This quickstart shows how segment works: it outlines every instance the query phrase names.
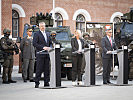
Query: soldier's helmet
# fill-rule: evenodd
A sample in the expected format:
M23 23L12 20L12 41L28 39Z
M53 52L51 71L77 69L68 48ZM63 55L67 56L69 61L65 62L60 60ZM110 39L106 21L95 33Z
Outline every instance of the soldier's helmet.
M56 31L53 31L49 34L52 36L56 36Z
M7 28L6 27L3 31L3 34L10 34L11 32L11 30Z

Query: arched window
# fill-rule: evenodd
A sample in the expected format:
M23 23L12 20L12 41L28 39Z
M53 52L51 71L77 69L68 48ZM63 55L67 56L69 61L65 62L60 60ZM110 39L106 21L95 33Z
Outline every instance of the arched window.
M12 10L12 37L15 38L19 37L19 15L17 11L16 10Z
M76 29L78 29L82 31L83 33L85 30L85 17L81 14L79 14L76 19Z
M56 28L58 26L63 26L63 19L61 14L59 13L55 13L55 24Z
M113 22L117 23L121 22L121 21L120 17L115 17L113 20Z

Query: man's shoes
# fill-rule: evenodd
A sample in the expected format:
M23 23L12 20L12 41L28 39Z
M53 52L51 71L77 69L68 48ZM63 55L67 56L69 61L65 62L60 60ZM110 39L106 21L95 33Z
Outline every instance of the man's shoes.
M31 79L30 82L35 82L35 80Z
M23 80L26 84L27 80L26 79Z
M103 82L103 84L107 84L107 82Z
M10 82L6 81L1 82L4 84L10 84Z
M37 84L35 84L35 88L39 88L39 85Z
M77 84L78 85L83 85L82 81L78 81Z
M76 84L76 82L74 81L72 81L72 85L75 86Z
M44 83L44 87L47 86L49 86L49 83Z
M108 84L113 84L109 81L107 81Z
M18 81L8 80L9 83L16 83Z

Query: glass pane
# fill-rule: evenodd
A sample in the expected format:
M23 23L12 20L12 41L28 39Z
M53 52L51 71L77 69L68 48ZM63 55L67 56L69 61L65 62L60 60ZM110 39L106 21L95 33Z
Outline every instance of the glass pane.
M12 18L19 18L19 15L17 11L13 10L12 13Z
M58 26L62 26L62 22L58 22Z
M57 32L56 38L57 40L68 41L69 39L67 32L59 32L58 34Z
M55 16L55 20L59 20L62 21L63 19L61 15L62 14L56 13Z
M80 23L77 23L76 25L76 29L80 29Z
M58 26L62 26L63 24L63 19L61 14L57 13L55 15L55 25Z
M13 32L13 36L14 38L18 37L18 33L15 29Z
M76 21L79 22L85 22L85 17L84 16L80 14L80 15L77 16Z
M18 13L14 10L13 9L12 16L12 34L13 38L17 38L18 37L19 29L19 17Z
M121 19L119 17L115 17L113 20L113 22L117 23L121 22Z

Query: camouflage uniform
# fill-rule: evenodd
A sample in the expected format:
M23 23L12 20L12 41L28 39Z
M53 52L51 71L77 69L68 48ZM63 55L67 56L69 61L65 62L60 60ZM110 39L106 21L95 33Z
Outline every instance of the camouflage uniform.
M90 40L89 39L89 32L88 34L87 32L83 34L84 47L87 48L89 48L89 44L90 44L94 43ZM81 73L83 74L85 71L84 72L86 64L85 58L85 55L83 55L82 62ZM88 38L85 38L85 36L88 36Z
M3 71L3 77L2 75L3 83L7 84L6 83L8 84L9 83L16 83L16 81L13 81L11 76L13 68L13 57L14 51L13 53L14 48L14 44L16 44L11 40L13 39L9 39L10 31L9 29L4 29L3 34L4 32L4 37L2 37L1 41L1 45L4 52L4 56Z

